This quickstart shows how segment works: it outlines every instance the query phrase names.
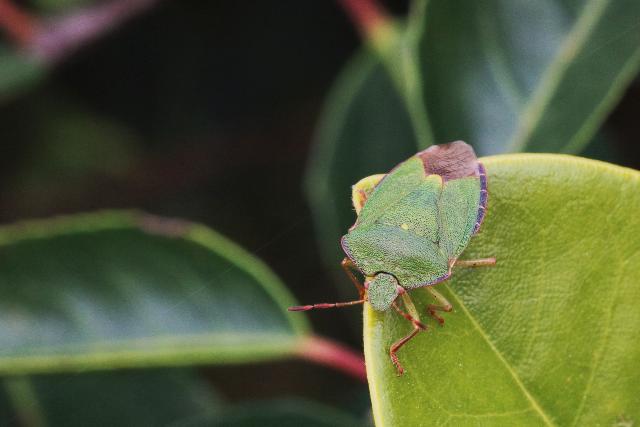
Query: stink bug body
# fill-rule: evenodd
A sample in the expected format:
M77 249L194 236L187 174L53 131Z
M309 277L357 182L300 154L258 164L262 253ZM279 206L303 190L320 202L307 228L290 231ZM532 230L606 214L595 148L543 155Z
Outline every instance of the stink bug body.
M477 159L472 148L461 140L453 143L433 146L415 155L398 165L388 173L366 177L353 186L352 199L358 219L340 241L346 256L341 265L358 289L360 297L357 301L291 307L290 311L302 311L318 308L328 308L369 303L374 310L385 311L392 308L412 324L413 331L390 347L390 356L400 375L404 371L395 353L421 330L426 330L407 292L417 288L425 288L438 302L428 306L429 314L443 324L445 320L435 312L452 310L451 304L431 286L448 279L454 266L472 267L495 264L495 258L466 261L457 260L479 228L486 213L487 201L487 182L484 167ZM358 271L364 278L364 284L355 276ZM399 296L406 310L401 309L397 301Z

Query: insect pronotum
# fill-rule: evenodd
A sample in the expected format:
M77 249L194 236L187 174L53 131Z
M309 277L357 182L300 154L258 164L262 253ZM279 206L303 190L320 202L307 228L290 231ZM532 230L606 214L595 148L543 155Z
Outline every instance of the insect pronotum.
M290 311L304 311L313 309L340 307L368 303L377 311L394 310L413 325L411 333L395 342L389 349L390 357L400 376L404 371L396 352L420 331L426 331L427 327L422 322L407 291L424 287L437 302L427 306L428 314L444 325L444 320L437 312L450 312L453 306L431 286L450 278L453 266L470 267L495 265L496 259L458 260L470 240L479 230L487 210L487 180L484 167L478 160L471 146L461 141L451 143L432 146L396 166L389 173L369 176L356 183L352 189L352 200L357 216L356 222L341 239L341 245L346 255L341 266L359 291L359 299L351 302L325 303L291 307ZM356 273L360 273L365 281L359 281ZM402 301L403 309L398 302L398 297Z

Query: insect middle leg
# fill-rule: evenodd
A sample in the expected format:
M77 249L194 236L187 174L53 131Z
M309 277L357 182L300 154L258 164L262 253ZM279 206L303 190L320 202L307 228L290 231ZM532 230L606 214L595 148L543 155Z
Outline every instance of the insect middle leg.
M436 313L437 311L448 312L452 312L452 306L450 302L441 294L434 289L430 287L424 288L432 295L437 302L437 304L430 304L426 307L430 315L430 316L434 317L442 326L446 320Z
M392 306L396 312L412 323L413 327L413 331L406 336L394 343L390 348L390 357L400 376L404 373L404 369L400 363L397 354L398 350L405 344L418 334L421 330L426 331L427 327L418 319L400 309L395 301ZM413 306L412 302L408 299L408 295L405 294L406 298L402 298L406 303L407 299L412 306Z

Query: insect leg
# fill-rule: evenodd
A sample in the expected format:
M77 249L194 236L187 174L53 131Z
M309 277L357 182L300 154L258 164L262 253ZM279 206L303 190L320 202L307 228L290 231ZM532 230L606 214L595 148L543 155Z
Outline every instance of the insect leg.
M400 363L398 357L396 353L400 348L417 334L420 330L419 328L415 328L410 334L403 338L399 340L390 347L390 355L392 362L396 368L398 375L403 375L404 369Z
M353 271L356 267L352 260L347 257L345 257L341 263L341 266L354 285L355 285L358 291L360 298L363 298L365 293L365 289L361 282L357 278Z
M448 312L452 311L452 306L450 302L442 295L434 289L430 287L426 287L426 289L436 300L438 304L429 304L427 307L429 314L433 317L442 325L444 324L445 320L435 312L438 311Z
M426 325L425 325L417 319L400 309L396 303L394 302L392 306L396 312L412 323L414 329L411 333L394 343L390 348L390 357L393 363L397 370L399 376L404 373L404 369L400 363L397 355L397 351L405 344L415 336L418 332L422 330L426 331L427 329Z
M411 322L414 327L418 329L425 330L427 329L426 325L425 325L418 319L417 319L409 314L400 309L396 303L394 302L392 306L396 312L397 312L406 319Z
M496 260L494 256L489 258L480 259L474 260L456 260L454 266L465 267L473 267L488 266L492 266L496 264Z
M358 300L345 302L329 303L320 303L311 305L297 306L288 307L288 311L306 311L314 309L319 309L336 308L355 305L362 304L365 302L365 299Z

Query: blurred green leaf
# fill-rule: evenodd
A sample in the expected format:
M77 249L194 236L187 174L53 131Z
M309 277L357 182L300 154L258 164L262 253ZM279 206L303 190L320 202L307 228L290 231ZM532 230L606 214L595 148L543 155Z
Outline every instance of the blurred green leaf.
M13 400L8 391L8 389L5 385L5 387L0 387L0 425L5 426L12 426L16 425L16 420L17 418L15 410L16 405Z
M7 379L5 388L17 403L15 415L3 417L9 422L19 420L30 425L66 426L108 426L133 427L156 426L185 427L214 426L274 426L281 427L302 425L313 427L363 426L368 424L360 421L349 414L328 406L296 398L242 403L237 405L226 405L204 380L199 378L192 370L149 370L137 371L125 370L116 372L64 375L46 375L36 376L29 380L23 377Z
M350 63L336 84L329 98L328 107L318 133L316 147L307 181L307 192L316 216L330 233L331 239L321 239L328 264L338 267L340 234L354 221L350 203L351 185L361 178L388 169L390 164L396 163L415 152L416 142L411 129L411 125L400 95L395 91L393 82L377 59L366 53L358 56Z
M226 410L220 414L209 416L197 417L182 423L177 423L171 427L198 427L202 426L219 427L252 427L256 426L267 427L296 427L300 426L311 427L350 427L363 426L367 425L347 414L327 406L299 399L285 399L273 401L256 403L246 403Z
M60 13L77 8L87 6L88 6L97 2L94 0L31 0L32 4L43 12Z
M141 138L131 129L118 121L93 112L87 107L63 100L61 95L40 100L32 119L38 126L33 135L31 154L33 164L26 166L33 170L26 171L35 175L34 181L41 179L45 181L53 176L70 181L85 179L89 176L98 174L114 178L125 176L140 157Z
M305 189L313 209L324 256L328 265L336 265L342 255L338 243L340 237L354 221L350 201L350 186L367 175L386 172L393 166L427 145L462 139L473 145L479 154L519 151L579 152L591 139L640 66L640 2L634 0L610 1L590 0L550 0L543 2L493 0L480 2L472 0L415 0L406 31L400 31L382 67L372 53L363 52L353 59L336 82L320 122ZM428 114L422 118L430 124L415 130L417 118L407 114L407 106L415 106L415 90L424 92L423 101ZM398 81L404 76L411 81L400 96ZM434 135L425 137L424 127L431 129Z
M557 155L505 155L484 159L489 178L489 206L484 226L463 254L463 259L496 256L496 267L480 269L456 269L451 280L436 286L453 304L454 312L447 315L443 329L430 322L431 330L420 334L397 353L407 373L399 378L389 358L389 345L409 333L412 326L394 312L379 313L365 307L365 353L374 414L377 426L514 425L610 426L627 419L630 425L640 420L640 239L640 173L596 161ZM411 293L420 313L426 313L425 305L432 299L420 288Z
M427 5L422 42L419 50L425 78L424 94L436 141L440 143L460 139L471 142L480 154L525 151L578 152L591 138L637 72L640 65L640 2L633 0L549 0L541 3L524 0L495 0L480 2L469 0L433 0Z
M57 90L38 91L37 100L28 97L16 104L18 112L9 107L4 127L0 127L0 140L11 141L10 146L21 148L13 156L12 167L5 171L6 177L1 181L0 192L5 210L12 217L47 215L51 212L83 210L98 205L107 206L136 204L141 198L152 199L153 185L165 189L154 175L163 173L154 169L157 159L145 157L143 139L137 130L108 114L101 114L73 97L66 96ZM170 183L176 182L167 178Z
M15 51L0 43L0 102L7 100L27 89L33 84L41 79L45 72L44 67L34 59L26 56L25 54Z
M156 370L134 371L127 370L118 372L97 373L70 375L46 375L33 377L30 381L24 378L6 380L8 389L21 403L17 408L16 419L24 420L26 416L36 414L43 424L51 426L106 426L135 427L179 424L183 420L197 416L209 416L221 411L221 402L205 381L189 370ZM20 393L28 395L20 397L15 395Z
M294 302L282 284L265 265L226 239L204 226L129 212L108 212L24 223L0 229L0 324L0 373L19 373L101 369L135 366L184 365L199 363L241 363L290 356L307 333L306 317L289 315L285 308Z

